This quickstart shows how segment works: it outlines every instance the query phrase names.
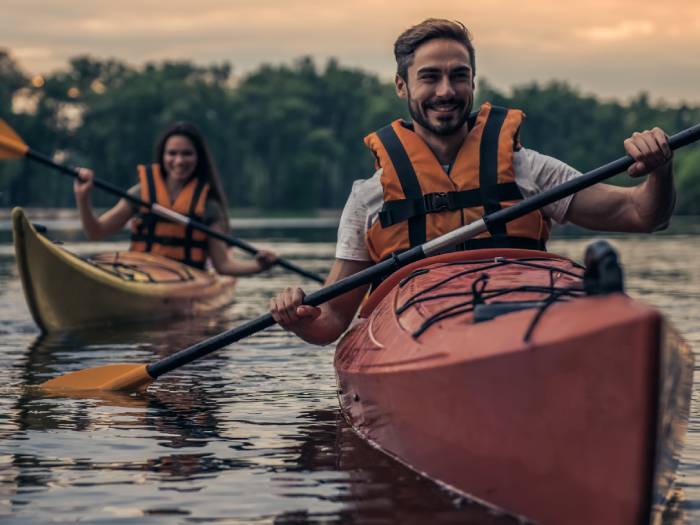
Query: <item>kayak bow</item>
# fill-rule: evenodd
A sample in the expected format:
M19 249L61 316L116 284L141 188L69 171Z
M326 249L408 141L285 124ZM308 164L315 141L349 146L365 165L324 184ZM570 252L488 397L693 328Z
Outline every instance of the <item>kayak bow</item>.
M651 514L667 499L687 422L694 361L690 349L659 312L620 293L597 293L583 278L583 268L564 258L552 254L522 250L480 250L438 256L412 264L388 278L365 303L360 320L339 343L335 357L341 407L354 430L377 447L417 471L461 493L509 512L543 524L650 524Z

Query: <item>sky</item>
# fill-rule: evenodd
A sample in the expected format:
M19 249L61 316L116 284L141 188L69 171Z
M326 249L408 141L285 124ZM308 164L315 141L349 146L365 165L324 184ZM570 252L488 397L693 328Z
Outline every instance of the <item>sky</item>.
M389 80L394 74L393 41L403 30L429 17L461 20L473 34L477 58L477 74L501 89L534 81L565 80L581 90L605 98L626 99L644 90L655 100L700 104L700 0L571 0L443 0L439 2L420 0L325 0L208 0L186 1L114 0L0 0L0 47L6 48L28 74L42 74L66 67L69 58L87 54L99 59L114 58L136 65L166 59L188 59L200 64L230 62L236 75L242 75L263 63L288 63L305 54L315 57L320 64L332 55L345 66L360 67Z

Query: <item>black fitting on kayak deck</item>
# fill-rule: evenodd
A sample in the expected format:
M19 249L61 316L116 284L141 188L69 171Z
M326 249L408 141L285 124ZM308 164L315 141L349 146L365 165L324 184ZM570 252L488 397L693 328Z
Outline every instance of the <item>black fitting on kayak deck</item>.
M477 279L473 281L471 289L472 291L473 302L474 306L484 304L483 294L488 284L489 279L489 275L486 273L482 273Z
M488 304L484 303L475 305L473 312L473 322L478 323L491 320L502 315L517 312L528 309L541 308L547 304L543 301L519 301L517 302L493 302Z
M584 289L588 295L602 295L624 291L624 282L623 271L618 259L618 255L615 249L605 240L599 240L588 245L585 254L585 263L586 269L584 275Z

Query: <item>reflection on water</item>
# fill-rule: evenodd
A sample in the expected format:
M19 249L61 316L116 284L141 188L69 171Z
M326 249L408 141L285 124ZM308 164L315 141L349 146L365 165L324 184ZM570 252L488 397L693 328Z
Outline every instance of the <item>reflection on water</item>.
M236 304L209 319L190 319L156 327L136 326L87 331L66 336L40 338L26 308L9 247L5 244L0 251L0 333L3 342L0 358L0 518L3 523L47 523L52 521L116 523L363 523L372 524L415 523L506 524L514 521L465 501L423 479L367 445L348 428L337 410L331 348L309 346L273 327L157 380L145 394L115 395L98 398L43 397L25 387L72 370L116 362L146 362L168 354L264 312L269 297L281 287L301 283L301 279L276 269L272 274L241 280ZM696 316L700 302L700 244L695 237L669 236L660 238L618 237L615 241L626 267L628 292L663 309L693 346L700 349L700 322ZM694 398L688 442L680 472L679 497L665 519L666 525L700 522L700 415ZM331 263L332 243L275 243L274 248L303 267L324 273ZM554 241L550 249L580 259L588 239ZM83 253L113 250L120 245L70 245Z

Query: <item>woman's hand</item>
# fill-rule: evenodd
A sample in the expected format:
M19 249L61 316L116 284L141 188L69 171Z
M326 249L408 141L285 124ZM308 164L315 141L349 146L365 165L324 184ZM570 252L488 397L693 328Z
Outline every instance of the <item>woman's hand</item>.
M277 259L277 255L273 252L266 250L259 250L257 254L255 255L255 259L259 267L259 271L263 271L267 270L276 263Z
M87 201L94 185L93 181L94 177L94 173L92 170L85 168L78 168L79 177L74 181L73 188L77 203L83 203Z

